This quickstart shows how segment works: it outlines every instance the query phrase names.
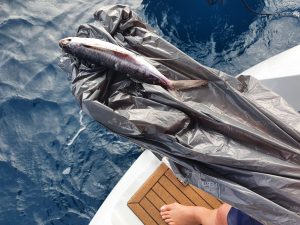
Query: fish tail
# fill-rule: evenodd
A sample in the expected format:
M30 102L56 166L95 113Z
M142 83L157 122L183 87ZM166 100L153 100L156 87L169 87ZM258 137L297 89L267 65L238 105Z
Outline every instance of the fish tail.
M203 80L199 79L201 80L171 80L171 84L174 89L177 90L184 90L194 88L205 86L209 83L208 82L207 80Z

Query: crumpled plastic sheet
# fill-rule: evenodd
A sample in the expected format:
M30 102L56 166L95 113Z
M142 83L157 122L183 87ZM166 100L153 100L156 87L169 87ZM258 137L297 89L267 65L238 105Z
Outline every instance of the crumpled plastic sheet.
M81 25L78 29L77 36L97 38L117 44L146 57L174 59L164 61L160 60L150 61L161 72L170 79L205 79L209 81L208 86L180 92L180 100L175 98L166 90L159 86L135 82L124 74L85 62L64 54L61 59L61 67L67 71L72 82L72 91L84 112L112 131L130 139L141 146L168 158L176 175L188 183L192 184L243 211L264 224L287 225L300 224L300 114L289 106L284 99L265 87L253 77L245 75L236 78L214 69L202 65L159 36L155 31L126 6L114 5L101 8L94 13L94 23Z

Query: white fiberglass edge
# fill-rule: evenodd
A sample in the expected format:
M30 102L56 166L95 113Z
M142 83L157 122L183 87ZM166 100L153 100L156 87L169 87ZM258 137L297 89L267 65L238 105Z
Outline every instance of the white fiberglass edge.
M144 225L127 206L127 202L131 197L146 180L160 164L161 162L153 153L146 149L137 160L133 164L117 184L108 196L95 215L91 221L89 225L97 225L101 224L108 225Z
M292 48L270 58L252 67L241 73L241 74L246 75L250 75L261 81L264 85L278 94L284 98L292 107L298 111L300 111L300 103L299 99L300 95L300 45Z
M287 77L296 76L300 74L300 45L298 45L294 47L276 55L262 62L257 64L243 72L240 74L247 75L251 75L255 77L256 79L260 80L273 79Z

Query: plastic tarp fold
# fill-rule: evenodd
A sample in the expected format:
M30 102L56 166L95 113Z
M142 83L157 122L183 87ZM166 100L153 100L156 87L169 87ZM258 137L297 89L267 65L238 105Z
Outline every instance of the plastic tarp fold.
M208 86L180 92L180 100L174 97L166 90L159 86L135 82L124 74L78 60L68 55L61 56L61 65L68 73L72 82L72 91L84 112L112 131L128 138L139 145L169 158L176 174L184 180L208 192L248 214L265 224L291 225L300 224L300 115L279 96L266 88L258 81L250 76L240 76L236 78L214 69L203 66L162 38L148 25L126 6L116 5L103 7L94 13L94 23L81 25L78 29L77 36L97 38L117 44L146 57L174 59L165 61L157 60L150 61L161 72L170 79L205 79L209 81Z

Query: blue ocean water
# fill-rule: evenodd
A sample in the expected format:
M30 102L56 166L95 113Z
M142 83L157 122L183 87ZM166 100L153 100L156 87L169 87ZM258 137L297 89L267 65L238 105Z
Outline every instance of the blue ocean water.
M249 1L252 8L259 12L272 12L287 15L283 17L278 15L266 17L252 13L239 1L209 1L216 3L210 4L205 0L127 0L81 1L51 0L45 1L1 0L0 5L0 180L0 224L12 225L19 224L50 224L54 225L67 224L87 224L111 190L141 152L140 148L110 132L88 117L80 112L80 108L71 94L70 85L64 73L58 66L60 50L56 42L61 38L74 35L79 24L93 22L93 14L96 9L107 4L127 4L156 29L163 37L194 58L205 65L219 69L234 75L259 62L300 43L300 22L299 18L300 0L281 1L263 0Z

